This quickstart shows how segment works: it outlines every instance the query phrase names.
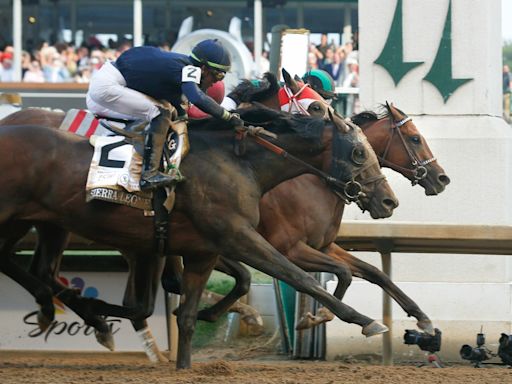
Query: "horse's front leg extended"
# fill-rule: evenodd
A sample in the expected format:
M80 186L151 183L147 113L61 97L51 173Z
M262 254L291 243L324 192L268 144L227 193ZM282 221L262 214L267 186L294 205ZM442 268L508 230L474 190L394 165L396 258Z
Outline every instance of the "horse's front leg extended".
M184 270L181 301L178 309L177 320L179 331L178 349L177 358L177 369L191 368L191 340L195 329L195 325L197 317L197 311L202 292L213 269L218 257L212 254L209 257L205 255L187 260L187 257L183 257L185 266Z
M123 301L124 306L135 309L135 313L131 318L132 324L138 335L141 339L145 353L152 362L169 362L160 352L146 320L153 314L158 285L161 277L166 259L156 254L149 255L143 254L131 254L123 253L129 265L129 272L127 284Z
M330 294L312 277L287 259L275 249L260 235L250 226L237 225L231 233L226 233L222 243L223 255L245 263L269 275L285 282L293 287L298 291L309 295L324 305L343 321L360 325L364 335L371 336L388 331L384 325L370 318L359 313Z
M424 313L414 301L409 297L385 274L377 268L355 257L334 243L331 243L326 251L329 255L345 262L351 270L353 275L364 279L379 286L397 302L408 315L414 317L418 320L417 324L419 328L433 335L434 331L432 323L428 316Z
M351 270L345 262L312 248L301 241L288 250L287 255L288 259L305 271L310 272L327 272L334 273L338 278L338 284L333 295L341 301L347 289L350 285L352 281L352 277ZM314 316L310 313L304 313L296 328L304 329L313 327L331 320L335 317L329 311L324 308Z

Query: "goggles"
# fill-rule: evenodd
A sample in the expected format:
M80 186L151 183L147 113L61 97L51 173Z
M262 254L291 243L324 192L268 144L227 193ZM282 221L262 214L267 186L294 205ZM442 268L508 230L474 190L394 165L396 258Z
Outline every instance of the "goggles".
M221 71L211 68L209 68L209 70L217 81L220 81L224 79L226 74L225 72Z

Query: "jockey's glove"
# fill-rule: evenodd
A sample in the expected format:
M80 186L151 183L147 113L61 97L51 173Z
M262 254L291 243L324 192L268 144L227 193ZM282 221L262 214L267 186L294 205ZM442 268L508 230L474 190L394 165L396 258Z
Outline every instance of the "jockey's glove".
M231 127L235 128L242 128L244 125L244 121L241 119L239 114L235 113L231 113L231 115L228 121Z

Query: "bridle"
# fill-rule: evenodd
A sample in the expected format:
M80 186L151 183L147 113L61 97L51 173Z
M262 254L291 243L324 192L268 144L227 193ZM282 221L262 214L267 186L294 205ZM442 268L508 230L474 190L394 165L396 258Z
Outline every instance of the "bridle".
M304 83L295 94L286 84L282 87L288 98L288 109L286 112L292 113L292 107L294 106L300 114L307 115L309 116L310 114L306 108L299 102L300 98L299 97L306 88L310 86L306 83Z
M335 178L329 176L323 175L323 177L326 182L332 189L334 193L347 203L355 202L359 205L361 204L360 197L366 197L366 195L363 191L363 186L368 184L375 183L385 179L384 175L380 174L370 178L366 178L362 183L355 179L367 169L374 165L374 163L369 163L365 168L360 168L358 172L353 175L352 179L346 182L342 182ZM283 87L284 91L288 99L288 109L284 111L291 113L292 111L292 107L295 106L296 110L301 114L310 116L311 115L305 107L300 102L301 98L299 97L307 87L311 85L305 83L294 93L286 83ZM350 125L354 129L358 128L351 122L345 121L346 124ZM333 108L327 104L327 108L335 113ZM360 165L353 159L354 163Z
M391 133L382 156L379 156L380 165L391 167L390 168L403 173L408 173L413 177L412 185L416 185L422 180L426 178L428 172L425 166L437 159L434 157L424 160L420 160L409 147L400 129L400 127L406 124L407 122L412 121L412 117L405 116L401 121L395 121L392 114L389 114L391 125ZM412 169L403 167L386 160L395 132L398 135L411 162Z

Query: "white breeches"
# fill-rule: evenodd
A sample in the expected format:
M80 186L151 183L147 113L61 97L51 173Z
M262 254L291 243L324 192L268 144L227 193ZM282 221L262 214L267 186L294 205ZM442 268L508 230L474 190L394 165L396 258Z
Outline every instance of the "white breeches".
M86 98L87 108L95 114L108 117L124 119L142 119L149 122L160 113L158 108L147 96L140 92L126 87L126 82L119 70L113 66L110 62L107 62L94 74L91 80Z

